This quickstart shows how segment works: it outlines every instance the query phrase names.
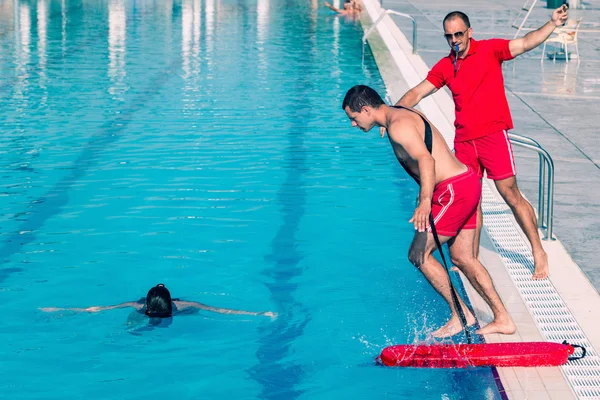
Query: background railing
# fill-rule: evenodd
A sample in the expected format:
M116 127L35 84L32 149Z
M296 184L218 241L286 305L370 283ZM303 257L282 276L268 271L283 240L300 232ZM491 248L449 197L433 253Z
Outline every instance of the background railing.
M363 58L364 56L364 49L366 42L367 38L370 34L377 26L382 19L387 15L392 14L397 15L408 18L408 19L412 20L413 28L412 49L412 53L415 54L417 53L417 22L412 16L392 10L385 10L377 19L366 31L362 38L363 52Z

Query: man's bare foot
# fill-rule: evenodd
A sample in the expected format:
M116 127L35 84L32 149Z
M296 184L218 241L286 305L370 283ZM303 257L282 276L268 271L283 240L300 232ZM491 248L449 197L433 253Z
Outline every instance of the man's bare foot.
M516 327L514 323L510 317L507 318L509 319L500 321L495 320L490 323L482 328L476 331L476 333L481 335L497 333L502 334L510 335L516 333Z
M538 254L534 254L534 273L532 279L535 280L542 280L548 277L549 270L547 253L542 250L542 252Z
M444 326L437 330L432 333L432 337L441 338L449 337L460 333L463 329L463 327L459 317L454 315ZM472 326L476 321L474 317L469 310L464 310L467 322L467 326Z

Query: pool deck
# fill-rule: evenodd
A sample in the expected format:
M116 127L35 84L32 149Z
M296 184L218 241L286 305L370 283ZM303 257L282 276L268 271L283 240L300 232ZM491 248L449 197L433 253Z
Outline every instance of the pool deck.
M558 240L542 242L550 259L550 279L541 283L530 280L532 264L527 242L507 207L502 201L491 182L484 182L484 233L482 237L481 257L518 328L516 335L487 335L486 342L523 341L558 341L563 337L573 343L586 343L589 353L585 364L571 362L565 367L525 368L497 368L508 399L555 399L600 398L600 363L595 349L600 349L600 269L593 250L600 244L600 234L594 229L600 226L600 141L592 139L600 116L597 103L600 98L600 40L600 4L584 3L585 9L570 9L571 18L583 17L579 35L580 62L542 60L540 47L504 65L505 87L515 126L513 132L536 139L553 157L555 165L554 234ZM524 1L509 0L500 4L489 1L429 1L414 3L404 0L383 0L385 8L408 14L416 18L418 36L417 55L411 54L412 25L409 20L398 16L386 17L369 37L369 45L388 89L387 97L394 102L408 89L423 79L431 66L450 51L442 35L441 21L448 12L459 9L470 16L475 38L483 39L494 37L512 38L516 30L509 27ZM420 103L419 107L451 143L453 136L454 108L448 90L441 90ZM525 195L537 207L538 187L538 156L530 151L515 146L519 186ZM547 21L552 13L545 1L537 3L524 28L537 28ZM472 305L480 321L490 321L491 311L469 285L465 284ZM366 8L361 20L365 30L382 12L376 0L364 0Z

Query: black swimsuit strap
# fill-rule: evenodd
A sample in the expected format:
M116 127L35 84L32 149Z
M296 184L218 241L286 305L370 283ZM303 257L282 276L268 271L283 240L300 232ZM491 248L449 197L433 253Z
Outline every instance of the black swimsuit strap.
M401 106L392 106L393 108L402 109L412 112L420 116L424 123L425 128L424 141L426 147L430 154L432 154L432 132L431 127L429 123L422 115L411 109ZM419 184L419 177L410 170L406 164L402 161L399 162L409 175Z

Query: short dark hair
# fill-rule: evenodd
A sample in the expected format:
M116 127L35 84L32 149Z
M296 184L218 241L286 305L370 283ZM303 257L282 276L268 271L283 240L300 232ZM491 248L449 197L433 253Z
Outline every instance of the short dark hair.
M166 318L172 316L172 301L169 290L163 284L159 284L150 289L146 297L146 307L145 314L150 317Z
M373 89L364 85L357 85L348 90L343 101L342 108L344 111L348 106L352 112L361 112L362 107L369 106L375 108L379 108L380 106L385 104L379 94Z
M454 11L449 13L445 16L445 17L443 21L443 26L445 29L445 23L450 20L457 18L461 19L464 23L467 28L471 28L470 22L468 16L464 13L460 11Z

